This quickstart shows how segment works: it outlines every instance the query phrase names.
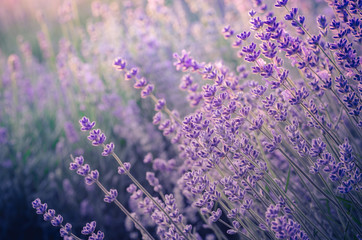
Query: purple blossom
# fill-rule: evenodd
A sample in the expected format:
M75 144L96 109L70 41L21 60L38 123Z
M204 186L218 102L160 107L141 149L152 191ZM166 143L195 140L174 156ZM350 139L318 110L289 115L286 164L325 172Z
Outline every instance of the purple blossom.
M173 64L175 65L177 70L180 70L185 71L189 69L193 70L191 71L196 71L201 68L201 65L194 60L194 59L189 56L189 53L184 50L182 50L182 54L181 56L176 53L173 55L176 60L178 60Z
M148 81L144 78L143 77L138 79L137 80L133 87L137 89L140 89L145 87L148 83Z
M84 165L78 168L77 173L79 175L85 177L89 174L90 170L90 166L87 164Z
M226 39L231 37L234 33L234 32L231 28L230 26L227 26L223 28L222 32L225 38Z
M70 162L70 166L69 169L72 170L77 170L84 164L84 160L83 156L78 156L80 157L75 157L73 162L71 164Z
M79 122L81 126L81 130L84 131L89 131L95 126L95 122L93 121L94 122L90 122L90 120L86 117L85 116L80 120L79 121Z
M103 156L107 156L111 155L114 151L115 146L112 142L108 144L106 144L106 147L105 145L104 149L102 153Z
M161 112L157 112L154 116L153 118L153 122L151 122L155 125L157 125L161 122L162 118L162 113Z
M152 153L146 153L148 154L144 157L143 162L145 163L149 163L153 160L153 156Z
M249 37L251 33L249 32L243 32L241 33L236 35L237 38L244 41L248 38L249 38Z
M127 192L132 194L133 193L137 190L136 184L135 186L133 183L129 185L126 190L127 190Z
M292 8L292 10L288 13L290 14L285 15L284 19L288 21L290 21L294 20L295 16L296 17L298 10L298 8Z
M96 225L96 221L91 221L93 222L87 223L86 224L83 228L81 232L84 235L90 235L95 231Z
M35 207L36 209L36 213L39 214L44 214L47 209L47 204L45 203L43 204L39 203L41 204L37 207Z
M289 99L289 103L292 105L296 105L301 104L304 99L306 99L309 95L309 94L305 88L303 86L301 89L297 90L294 91L294 96Z
M288 0L277 0L275 6L276 7L281 8L279 7L283 7L287 5Z
M327 22L326 17L324 15L320 15L319 17L318 15L317 21L319 28L324 30L325 29L326 29L328 25Z
M89 240L103 240L104 238L104 233L100 231L98 231L97 234L93 233L92 234L88 239Z
M87 185L91 185L96 181L97 181L99 177L99 173L98 170L94 170L90 172L90 174L85 177L85 182Z
M65 226L60 229L60 236L64 238L64 237L69 236L70 236L71 231L72 229L72 225L70 223L66 223Z
M258 16L257 18L253 18L250 20L250 24L252 25L251 29L256 31L261 28L262 28L264 23Z
M326 147L326 144L319 138L317 139L313 139L312 142L312 146L310 150L310 155L313 157L319 156L324 151Z
M90 131L88 138L88 140L92 142L92 145L97 146L102 145L106 139L106 136L102 133L100 129L94 129Z
M160 184L158 179L153 172L147 172L146 175L146 179L151 186L153 186L155 191L158 192L162 189L162 186Z
M44 213L43 217L44 221L51 221L55 216L55 211L54 209L50 209L45 213Z
M159 99L158 99L157 103L155 105L155 111L161 111L165 105L166 103L165 99L163 98Z
M222 214L222 212L220 208L219 207L216 211L212 211L211 214L210 218L209 216L209 221L212 222L217 222L221 216Z
M121 166L122 167L118 167L118 172L120 175L124 174L128 171L130 170L131 166L132 165L128 162L124 162L123 165L123 167Z
M58 215L51 220L51 223L53 226L57 226L56 227L61 225L63 221L63 217L60 215Z
M118 71L122 71L124 70L126 66L126 62L120 58L116 58L113 63L113 65Z
M148 84L148 86L147 84L141 92L141 96L142 98L146 98L150 95L151 95L154 89L154 86L152 84Z
M118 193L116 189L110 189L109 193L105 195L104 200L105 202L110 203L116 200L116 199L118 195Z
M72 226L70 223L66 223L64 226L62 225L63 221L63 217L59 214L55 217L56 213L54 209L50 209L46 212L47 205L46 203L42 204L40 199L38 198L32 202L32 206L36 209L37 214L43 214L43 217L44 221L50 221L51 225L55 227L61 227L60 230L60 236L64 238L65 239L71 238L72 239L74 235L71 232Z

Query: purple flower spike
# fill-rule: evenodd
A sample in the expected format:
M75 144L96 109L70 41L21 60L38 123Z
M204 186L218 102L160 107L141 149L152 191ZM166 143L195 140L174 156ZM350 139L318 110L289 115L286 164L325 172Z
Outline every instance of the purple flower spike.
M289 1L287 0L277 0L276 5L275 3L275 7L279 8L282 7L286 6L287 2Z
M93 170L89 175L85 177L85 181L87 185L91 185L92 184L96 181L98 180L99 176L99 172L97 170Z
M74 160L74 162L78 164L79 165L83 165L84 161L84 160L83 156L78 156L80 157L76 157Z
M144 158L143 162L145 163L149 163L153 160L153 156L152 153L148 153Z
M94 221L90 222L92 223L86 223L86 226L84 226L82 231L80 232L84 235L91 235L95 230L96 226L96 222Z
M86 164L77 170L77 174L82 176L84 177L88 175L90 171L90 166L87 164Z
M130 73L132 76L136 76L138 72L138 69L136 68L132 68L131 70L130 68Z
M41 200L39 198L35 199L32 203L32 207L35 209L41 206Z
M141 96L142 98L146 98L153 92L154 88L155 87L151 84L148 84L141 92Z
M104 238L104 233L100 231L98 231L97 234L93 233L92 234L88 239L89 240L103 240Z
M102 153L103 156L108 156L112 154L114 150L114 146L115 147L113 143L112 142L108 144L107 144L104 149Z
M162 99L158 99L158 101L155 106L155 111L161 111L164 106L165 106L166 102L164 98L160 98Z
M134 88L139 89L145 87L148 83L146 79L142 77L143 78L138 79L134 85Z
M125 73L125 80L130 80L136 76L138 72L138 69L137 68L133 68L131 69Z
M224 36L225 39L229 38L234 34L234 30L232 30L230 26L227 26L223 28L222 32Z
M161 112L157 112L154 116L153 118L153 122L151 122L155 125L157 125L161 122L162 118L162 113Z
M96 124L93 120L93 122L89 122L91 121L86 117L85 116L80 120L79 121L79 122L81 126L81 131L88 131L92 129L95 125Z
M60 215L57 216L53 219L51 220L51 224L56 227L61 225L63 221L63 217Z
M47 209L47 205L45 202L44 204L40 204L40 206L36 208L36 213L39 214L44 214Z
M244 41L249 37L251 33L249 31L247 32L245 31L239 34L235 36L237 37L237 38Z
M135 186L133 183L129 185L126 190L127 190L127 192L132 194L133 193L137 190L136 184Z
M95 146L98 146L102 144L103 144L106 139L106 136L102 133L100 129L95 129L91 131L90 130L90 135L88 137L89 140L93 142L91 143Z
M110 189L110 192L105 196L104 201L108 203L111 203L112 202L117 198L118 194L117 190L115 189Z
M54 209L50 209L45 213L44 213L43 217L44 221L48 221L52 220L55 216L55 211Z
M217 222L221 216L222 214L222 212L220 208L218 208L217 211L212 211L210 218L209 216L209 221L213 222Z
M118 167L118 174L122 175L125 174L126 171L125 170L123 167Z
M84 160L83 156L78 156L80 157L76 157L72 163L70 163L70 165L69 169L72 170L77 170L83 165L84 161Z
M72 226L70 223L66 223L65 226L60 229L60 236L64 238L65 236L69 236L71 232Z
M128 162L125 162L124 164L125 170L129 171L131 166L132 165Z
M120 71L124 70L126 66L126 62L120 58L116 58L113 63L113 65L116 69L116 70Z
M131 164L129 162L125 162L123 165L123 167L118 167L118 172L120 175L124 174L128 171L130 170Z
M256 12L255 10L250 10L248 13L250 17L251 17L255 16Z

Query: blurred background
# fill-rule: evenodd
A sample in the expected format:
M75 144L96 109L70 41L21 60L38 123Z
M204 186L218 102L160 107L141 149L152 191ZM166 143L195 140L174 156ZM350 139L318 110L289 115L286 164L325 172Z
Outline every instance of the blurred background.
M2 0L0 11L0 239L60 239L59 230L37 216L31 206L31 201L38 197L73 225L74 232L79 234L86 222L96 220L100 230L104 231L107 239L139 239L139 235L115 206L104 204L101 190L85 185L82 178L69 170L70 154L76 155L84 154L86 162L99 171L101 180L107 188L118 188L119 200L129 208L133 208L125 191L130 182L126 177L117 175L117 164L111 157L101 157L102 149L91 146L85 133L80 132L78 121L84 115L97 122L97 127L104 131L109 142L114 142L116 146L115 152L124 160L132 163L132 171L141 182L145 182L145 172L153 168L152 164L143 164L143 157L150 152L157 161L167 162L177 157L177 151L166 137L152 124L153 106L150 101L140 99L138 91L134 90L129 82L124 81L123 75L113 69L112 64L115 57L121 57L127 61L128 66L138 67L140 74L156 85L156 96L165 98L169 107L178 110L181 118L191 111L183 93L178 90L182 74L173 67L173 53L180 53L184 48L201 62L221 61L234 70L239 66L237 53L222 34L222 29L230 24L236 32L247 31L249 18L247 12L260 1L224 0L199 1L195 0L140 0L128 1L52 0ZM298 7L308 9L314 17L326 5L315 1L291 1ZM174 185L172 181L165 187L172 191ZM266 4L271 7L273 0Z

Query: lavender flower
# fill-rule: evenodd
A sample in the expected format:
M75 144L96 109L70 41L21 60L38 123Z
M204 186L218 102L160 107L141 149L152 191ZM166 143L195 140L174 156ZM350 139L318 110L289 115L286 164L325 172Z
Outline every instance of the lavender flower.
M361 189L360 148L362 73L360 55L361 34L360 5L357 1L327 1L331 11L326 11L326 4L313 2L316 11L326 15L312 16L305 6L312 3L304 2L295 8L286 0L276 0L274 5L278 10L266 9L268 5L261 0L254 0L248 24L235 24L237 16L245 13L248 3L238 5L232 1L226 1L215 10L207 4L196 4L190 0L164 5L161 0L147 4L147 11L131 1L115 5L94 2L92 10L97 19L89 22L87 28L89 39L81 37L81 46L73 47L71 41L62 41L55 65L61 86L55 99L65 99L58 106L72 106L61 111L67 113L67 118L56 115L57 119L70 119L80 112L90 112L109 125L118 124L109 128L115 138L121 134L122 155L128 158L124 161L114 153L115 143L106 143L106 135L99 129L94 129L95 123L84 117L79 121L82 131L89 131L88 138L94 146L102 146L102 156L112 156L119 164L118 173L133 181L126 189L129 195L120 193L112 187L108 192L99 181L99 171L91 169L82 156L73 158L69 168L84 177L86 184L99 186L105 194L103 201L117 205L135 225L126 224L130 238L142 238L133 228L139 229L143 239L152 239L155 234L161 239L197 239L213 237L223 239L232 234L244 239L354 239L362 230L358 224L361 207L358 193ZM5 119L31 119L17 110L28 106L22 95L31 87L23 86L28 68L35 69L36 61L24 44L21 55L9 58L8 67L4 68L1 95L11 99L4 102L1 115L2 122L8 126L4 153L18 151L13 133L16 127ZM37 199L32 206L52 225L60 227L62 237L72 237L71 225L62 226L63 218ZM104 239L104 233L95 230L96 222L90 222L81 231L90 239ZM129 97L133 97L137 111L132 110L132 114L152 118L153 126L129 117ZM178 109L183 103L177 94L169 92L177 77L181 79L179 86L190 106ZM48 65L52 65L50 42L43 33L39 38ZM192 49L193 56L186 50L173 54L175 68L180 74L166 68L172 65L168 52L176 47ZM113 63L116 71L110 71L101 61L112 58L115 51L129 58L116 58ZM70 142L77 140L68 121L61 126ZM167 144L147 140L156 140L155 129L163 134ZM233 21L234 29L227 25L221 32L216 29L224 21ZM119 39L118 33L125 38L120 44L111 43L108 39ZM140 90L141 98L127 90L130 86ZM154 191L150 192L142 185L146 180ZM76 16L67 7L68 21ZM115 81L120 70L125 81ZM103 31L108 26L121 31ZM121 203L127 200L131 213ZM142 97L154 102L154 109ZM167 36L155 26L163 26ZM20 139L30 139L27 135L19 134ZM216 57L221 59L216 62L207 62ZM127 134L127 126L132 128L131 135ZM118 9L124 9L126 14L120 15ZM28 158L26 154L12 159ZM315 19L315 26L306 26ZM142 164L136 164L146 154ZM136 135L141 136L139 142L134 139ZM107 173L105 179L114 179ZM181 110L179 114L171 107ZM223 45L230 40L230 46ZM83 56L77 56L80 49ZM160 82L164 78L170 82ZM191 43L203 43L195 46ZM0 65L3 58L0 53Z
M109 193L105 196L104 201L108 203L111 203L116 200L116 199L118 195L118 193L116 189L110 189Z
M96 226L96 222L95 221L91 221L93 222L87 223L86 224L83 228L81 232L84 235L91 235L95 230Z
M94 122L90 122L90 121L87 117L83 117L79 122L81 126L81 130L84 131L89 131L95 126L95 122L93 121Z
M103 144L106 139L106 136L102 133L100 129L94 129L90 131L88 138L89 142L90 140L94 146L98 146Z
M47 203L42 204L40 199L38 198L32 202L32 207L37 210L36 211L37 214L43 214L43 217L44 221L50 221L51 225L55 227L60 227L60 236L64 238L65 239L72 239L74 238L79 239L71 232L72 226L70 223L66 223L64 226L62 225L63 221L63 217L59 214L55 217L56 213L54 209L50 209L46 212L47 207Z
M124 70L126 66L126 62L120 58L118 58L114 60L113 65L118 71L120 71Z
M103 156L108 156L112 154L114 150L114 146L115 147L113 143L108 143L110 144L106 144L102 153Z
M141 96L142 98L146 98L153 92L154 88L155 87L151 84L146 85L145 87L141 92Z

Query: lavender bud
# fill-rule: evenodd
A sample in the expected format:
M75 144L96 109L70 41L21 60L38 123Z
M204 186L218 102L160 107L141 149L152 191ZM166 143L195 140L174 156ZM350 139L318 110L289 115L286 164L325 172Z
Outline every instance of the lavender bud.
M54 209L50 209L45 213L44 213L43 217L44 221L51 221L55 216L55 211Z
M127 190L127 192L132 194L133 193L137 190L136 184L135 186L133 183L129 185L126 190Z
M120 71L124 70L126 66L126 62L120 58L116 58L113 63L113 65L116 69L116 70Z
M105 196L104 201L108 203L109 203L113 202L117 197L118 195L118 193L116 189L110 189L109 193Z
M81 232L84 235L91 235L95 230L96 226L96 222L94 221L90 222L92 223L86 223L86 226L84 226Z
M56 227L61 225L63 221L63 217L60 215L59 215L55 217L51 220L51 224L54 226L56 226Z
M164 106L165 106L166 102L164 98L160 98L162 99L158 99L157 103L155 105L155 111L161 111Z
M90 170L90 166L87 164L84 165L77 170L77 174L82 176L85 177L89 174Z
M108 144L104 147L104 149L102 153L103 156L108 156L112 154L114 150L114 146L115 147L113 143L112 142Z
M153 92L154 88L155 87L151 84L148 84L141 92L141 96L142 98L146 98Z
M151 122L155 125L157 125L161 122L162 118L162 113L161 112L157 112L154 116L153 118L153 122Z
M66 223L65 226L60 229L60 236L64 238L64 237L69 236L70 236L71 230L72 229L72 225L70 223Z
M105 139L106 141L106 136L102 133L100 129L94 129L90 131L88 138L88 140L90 140L94 146L98 146L104 143Z
M150 163L153 159L152 153L148 153L144 158L143 162L146 163Z
M93 122L89 122L91 121L86 117L85 116L80 120L79 121L79 122L81 126L81 131L88 131L92 129L95 125L95 124L94 120Z
M146 79L142 77L143 78L138 79L134 85L134 88L138 89L143 88L144 88L147 84L148 83Z

